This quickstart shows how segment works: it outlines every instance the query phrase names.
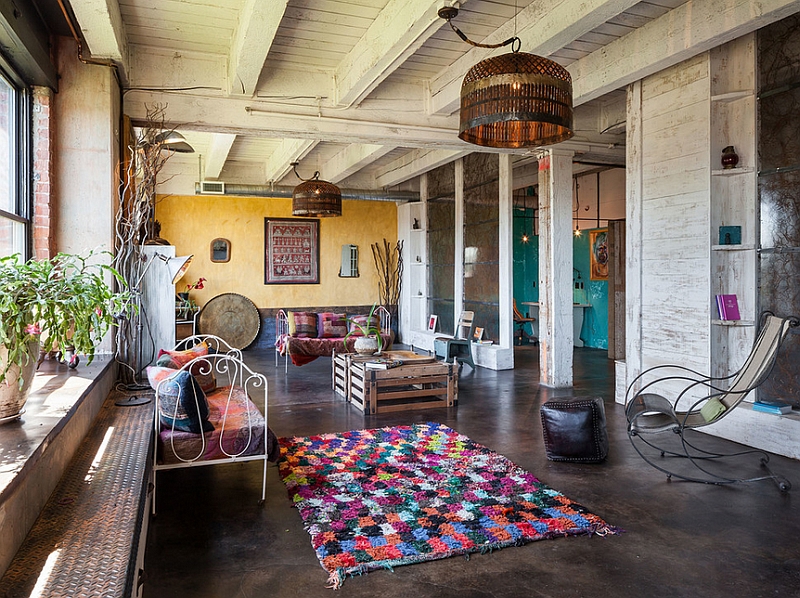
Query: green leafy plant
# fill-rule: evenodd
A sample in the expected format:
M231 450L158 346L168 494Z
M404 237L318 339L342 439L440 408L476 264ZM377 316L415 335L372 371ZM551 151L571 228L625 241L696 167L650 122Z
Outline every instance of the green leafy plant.
M6 360L0 363L0 383L4 380L12 363L22 367L34 356L28 354L28 345L33 341L40 341L51 347L57 344L59 348L73 347L76 352L87 355L89 363L93 359L96 346L115 323L114 315L129 311L129 292L114 292L104 278L111 273L122 290L128 285L115 269L110 266L94 262L96 252L91 252L84 257L62 253L49 260L30 260L24 263L19 254L0 258L0 342L8 351ZM19 383L21 388L24 381L20 378Z
M374 315L377 308L377 303L374 303L370 311L365 324L362 324L350 318L346 319L350 325L355 328L361 333L360 336L367 337L374 335L376 337L378 345L378 352L382 351L382 343L381 330L379 326L379 321L378 317ZM349 337L355 335L356 331L352 329L344 337L345 351L347 346L346 342Z

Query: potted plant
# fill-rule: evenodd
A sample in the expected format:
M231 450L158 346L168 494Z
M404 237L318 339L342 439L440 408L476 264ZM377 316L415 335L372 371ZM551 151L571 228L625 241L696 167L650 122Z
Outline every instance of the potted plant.
M351 326L350 330L344 338L345 350L347 352L347 339L351 336L356 335L356 331L361 332L354 344L354 349L357 353L365 355L371 355L382 352L382 339L378 319L374 314L378 303L374 303L366 319L363 323L353 318L347 319Z
M62 352L68 348L88 356L89 363L93 359L96 345L115 322L114 315L126 311L129 304L127 292L115 293L103 278L109 272L123 289L127 284L112 266L96 263L96 254L92 251L85 257L61 253L51 259L23 261L19 254L0 258L0 422L18 417L27 398L41 343L45 343L48 349L57 346Z

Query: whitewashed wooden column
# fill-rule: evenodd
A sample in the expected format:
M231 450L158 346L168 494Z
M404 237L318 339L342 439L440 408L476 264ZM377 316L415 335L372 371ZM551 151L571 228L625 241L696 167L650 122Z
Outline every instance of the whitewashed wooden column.
M454 175L455 181L454 190L455 196L454 221L454 322L458 322L460 315L464 308L464 221L465 217L464 200L464 163L462 158L455 161Z
M511 154L499 154L499 229L498 233L499 251L499 318L500 346L504 348L513 346L513 261L513 184L511 158ZM511 351L512 361L509 367L513 367L513 351Z
M625 266L626 286L625 360L624 369L617 365L617 380L623 379L625 384L617 384L614 400L618 403L624 403L626 389L642 371L642 287L643 195L643 172L642 99L642 82L638 81L628 86L627 93L626 186L626 262Z
M549 149L539 154L539 213L540 223L539 246L539 273L540 295L539 319L540 381L547 386L559 388L573 386L573 306L572 279L573 273L572 211L572 151Z

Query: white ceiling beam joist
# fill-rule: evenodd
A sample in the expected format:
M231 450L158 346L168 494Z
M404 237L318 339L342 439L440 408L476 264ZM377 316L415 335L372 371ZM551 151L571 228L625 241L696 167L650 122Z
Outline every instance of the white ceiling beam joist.
M361 101L433 35L443 24L437 13L442 4L442 0L390 0L362 37L340 63L335 71L336 91L336 104L348 107Z
M394 149L394 146L373 144L351 144L326 162L321 169L321 178L332 183L337 183L343 180L362 169L366 166L382 157Z
M398 147L456 149L475 148L457 138L458 130L454 117L413 117L415 122L387 122L390 118L394 121L398 115L389 111L368 111L362 110L322 112L322 116L274 111L272 105L264 104L264 109L257 101L238 98L137 90L130 90L125 97L124 108L135 126L142 126L146 121L146 106L168 103L167 126L179 126L190 130L250 135L272 138L300 138L339 143L360 143L386 145L387 140ZM180 115L180 121L169 120ZM418 124L421 119L426 124Z
M308 154L319 142L318 140L308 139L283 139L280 145L270 156L266 162L265 169L265 181L278 182L292 170L291 162L298 162L307 156Z
M233 134L214 133L212 137L205 163L204 178L209 179L215 179L219 177L224 166L231 148L237 136Z
M517 17L508 21L485 39L482 43L498 43L516 35L520 38L522 51L543 56L548 56L636 4L638 0L563 0L555 3L536 0L519 13ZM461 83L468 70L477 63L491 56L510 52L510 47L495 49L474 48L431 79L431 114L450 114L458 109Z
M119 5L116 0L83 0L79 2L72 2L71 6L92 57L113 60L120 68L124 77L127 77L128 63L128 42Z
M445 150L431 150L417 149L401 157L382 168L376 175L376 186L381 188L394 186L440 166L454 161L470 153L475 152L475 147L459 151Z
M800 11L800 0L766 0L756 3L749 0L689 0L689 1L606 46L569 65L566 69L572 74L574 102L576 106L650 75Z
M265 2L258 0L246 0L239 14L239 23L234 35L229 57L228 90L230 94L251 96L255 93L259 77L285 11L288 0L272 0Z

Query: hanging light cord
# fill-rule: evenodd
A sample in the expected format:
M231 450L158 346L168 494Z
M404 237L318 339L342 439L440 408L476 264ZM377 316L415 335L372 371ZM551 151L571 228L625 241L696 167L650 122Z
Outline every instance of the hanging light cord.
M304 182L314 181L318 180L320 175L319 171L315 171L313 176L309 179L305 179L298 174L296 168L299 164L299 162L293 162L289 164L292 166L294 173L297 177L299 179Z
M516 53L520 51L521 41L516 35L500 43L494 44L484 44L475 42L471 40L457 27L450 20L458 14L457 8L446 7L439 10L438 14L441 18L445 19L455 33L465 42L475 47L493 49L511 45L512 52Z

